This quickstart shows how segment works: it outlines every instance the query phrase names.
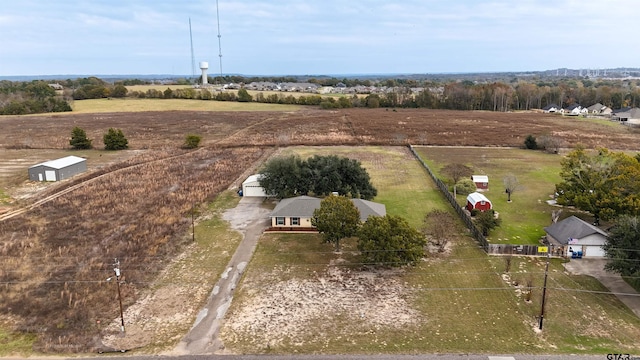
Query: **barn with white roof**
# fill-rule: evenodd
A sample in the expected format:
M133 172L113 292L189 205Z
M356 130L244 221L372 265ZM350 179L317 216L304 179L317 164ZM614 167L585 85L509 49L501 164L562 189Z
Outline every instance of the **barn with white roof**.
M30 181L58 181L66 179L83 172L87 170L86 159L75 156L69 156L62 158L48 161L31 166L28 170Z

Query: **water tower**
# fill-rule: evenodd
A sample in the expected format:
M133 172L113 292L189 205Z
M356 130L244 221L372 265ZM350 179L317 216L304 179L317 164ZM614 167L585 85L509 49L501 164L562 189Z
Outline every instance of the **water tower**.
M200 68L202 72L202 86L206 86L208 82L207 78L207 74L208 66L209 68L208 62L203 61L199 63Z

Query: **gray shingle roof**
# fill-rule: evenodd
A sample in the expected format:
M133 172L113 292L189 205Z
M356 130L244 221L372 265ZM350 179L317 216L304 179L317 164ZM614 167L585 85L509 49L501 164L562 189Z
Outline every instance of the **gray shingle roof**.
M603 230L580 219L574 216L572 216L544 228L547 233L562 244L568 244L569 238L580 239L597 233L606 237L607 233Z
M270 217L312 217L315 209L320 208L321 199L307 196L298 196L300 197L289 198L281 200L270 214ZM366 221L369 216L386 216L386 208L384 204L376 203L371 201L360 199L350 199L358 209L360 213L360 218L362 222Z

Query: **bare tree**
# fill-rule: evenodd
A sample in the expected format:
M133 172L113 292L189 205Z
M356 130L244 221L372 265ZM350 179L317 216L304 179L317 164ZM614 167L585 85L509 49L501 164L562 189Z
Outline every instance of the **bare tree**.
M429 243L437 247L439 252L444 252L449 241L449 234L452 234L451 228L454 224L454 220L448 212L441 210L433 210L426 215L424 221L422 231L429 239Z
M456 185L460 179L472 176L473 171L470 167L463 164L457 163L452 163L443 167L441 171L446 175L447 175L453 180L454 198L456 195Z
M505 189L506 194L508 195L508 202L511 202L511 197L512 193L513 193L520 188L520 186L518 180L515 175L511 174L507 174L504 178L503 181Z
M538 147L544 149L546 152L553 153L557 154L559 152L560 148L562 145L562 140L558 138L547 135L542 135L544 136L540 136L537 142Z
M509 273L511 268L512 262L513 259L511 255L508 255L504 257L505 265L505 273Z

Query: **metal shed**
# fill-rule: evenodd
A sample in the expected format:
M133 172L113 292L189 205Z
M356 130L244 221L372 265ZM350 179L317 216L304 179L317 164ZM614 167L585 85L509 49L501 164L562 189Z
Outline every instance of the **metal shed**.
M30 181L58 181L66 179L83 172L87 170L86 159L75 156L68 156L66 157L45 162L31 166L28 170Z

